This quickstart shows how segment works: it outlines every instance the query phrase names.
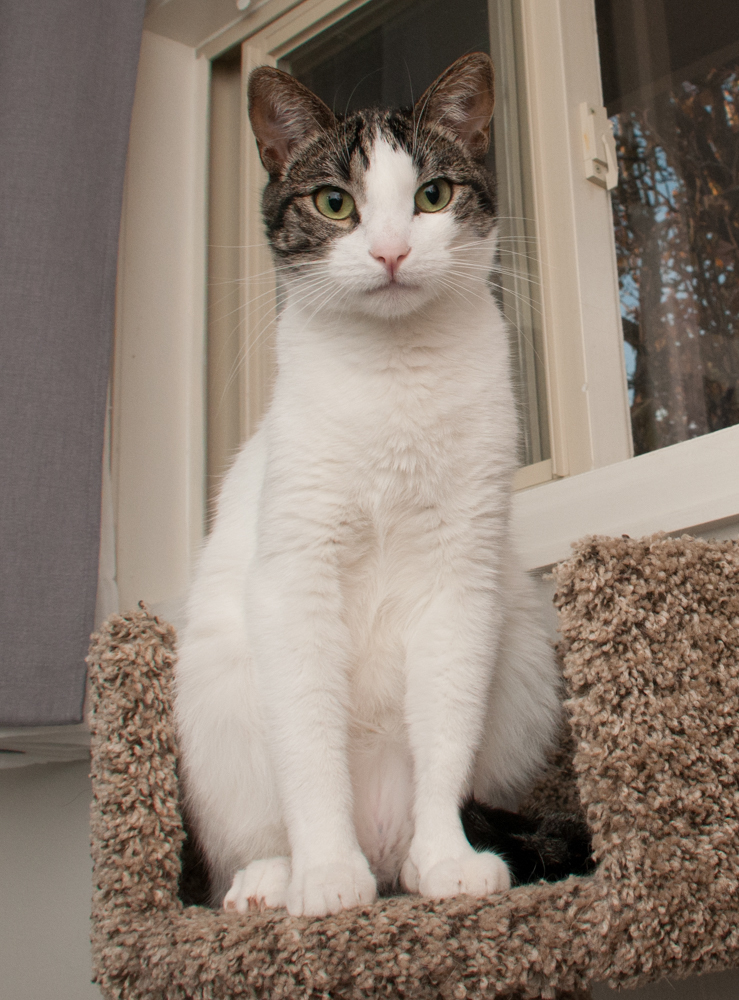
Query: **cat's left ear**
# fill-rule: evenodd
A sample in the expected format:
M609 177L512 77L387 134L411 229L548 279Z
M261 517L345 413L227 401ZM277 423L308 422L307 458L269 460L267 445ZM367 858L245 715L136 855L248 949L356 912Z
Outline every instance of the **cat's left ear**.
M451 131L475 159L484 160L490 140L490 124L494 107L494 70L492 60L485 53L471 53L455 61L425 92L414 107L416 119L423 123L435 123Z

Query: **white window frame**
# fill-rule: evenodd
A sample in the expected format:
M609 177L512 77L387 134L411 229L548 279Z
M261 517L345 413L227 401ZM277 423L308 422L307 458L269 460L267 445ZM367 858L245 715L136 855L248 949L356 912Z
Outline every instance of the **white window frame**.
M122 608L145 599L162 608L185 591L204 530L204 393L208 99L209 59L243 41L252 62L272 59L367 0L268 0L239 15L228 0L212 4L210 15L221 17L221 26L197 21L187 0L153 3L147 21L132 132L121 247L114 393L113 473L116 502L118 579ZM593 0L520 0L544 305L552 453L549 468L522 470L513 518L528 569L541 569L568 555L570 543L588 532L639 535L652 530L726 532L739 522L739 426L633 459L619 314L618 287L609 195L584 177L578 107L583 100L599 106L601 94ZM245 225L259 233L258 183L248 186ZM254 145L244 139L244 162L257 163ZM246 171L255 179L261 167Z

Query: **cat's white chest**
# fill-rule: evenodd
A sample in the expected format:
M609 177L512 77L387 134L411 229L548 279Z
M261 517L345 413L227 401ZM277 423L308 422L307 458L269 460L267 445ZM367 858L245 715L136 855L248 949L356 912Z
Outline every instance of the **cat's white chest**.
M380 727L392 726L402 716L405 691L405 665L408 637L423 591L423 560L418 560L419 550L423 546L422 533L411 523L418 515L407 510L405 519L399 505L388 502L372 516L358 514L356 523L348 527L339 562L343 617L350 636L351 657L348 665L354 718L360 723Z
M480 430L488 420L476 400L486 406L489 389L482 386L480 362L468 368L442 352L427 348L378 350L366 359L350 355L346 358L330 358L303 382L303 395L292 392L285 407L293 410L289 421L311 427L311 447L315 448L316 460L325 462L328 477L348 476L352 492L361 499L363 509L372 511L381 529L383 520L395 526L403 512L415 504L433 505L455 466L462 468L470 450L479 447Z

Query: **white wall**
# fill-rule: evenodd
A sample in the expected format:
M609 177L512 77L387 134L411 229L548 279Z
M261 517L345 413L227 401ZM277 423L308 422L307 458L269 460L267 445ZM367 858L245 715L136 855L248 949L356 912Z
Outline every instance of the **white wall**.
M92 881L89 845L89 809L91 796L88 761L77 761L0 770L0 1000L100 1000L100 991L91 983L89 920Z
M144 31L131 127L121 234L114 385L113 468L121 607L130 609L142 598L152 603L164 601L187 587L193 555L199 546L203 523L203 384L205 264L205 187L208 66L189 46ZM89 928L91 869L89 850L89 763L84 761L0 769L0 1000L100 1000L101 993L90 981Z
M739 971L732 970L679 981L664 980L635 991L614 991L602 986L596 986L593 991L593 1000L612 1000L616 995L625 1000L697 1000L736 1000L739 996Z
M187 589L193 560L202 541L204 518L205 373L206 199L208 63L188 47L144 30L130 132L119 251L113 389L111 466L115 514L117 581L122 609L134 607L141 600L154 605L175 598Z
M0 1000L100 1000L101 994L90 981L89 920L91 892L91 863L89 853L89 808L91 795L88 762L73 762L0 770ZM676 982L665 981L623 994L624 1000L733 1000L739 997L739 970ZM617 994L604 986L595 986L593 1000L609 1000Z

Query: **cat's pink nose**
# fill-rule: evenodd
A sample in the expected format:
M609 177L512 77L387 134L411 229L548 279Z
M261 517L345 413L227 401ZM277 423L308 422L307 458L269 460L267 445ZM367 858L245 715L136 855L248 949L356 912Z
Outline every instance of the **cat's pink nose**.
M382 263L390 277L393 278L397 272L403 260L406 259L410 252L410 246L397 245L386 245L370 249L370 253L374 258Z

